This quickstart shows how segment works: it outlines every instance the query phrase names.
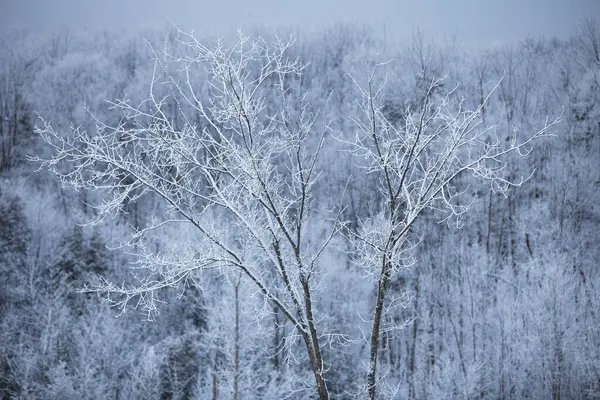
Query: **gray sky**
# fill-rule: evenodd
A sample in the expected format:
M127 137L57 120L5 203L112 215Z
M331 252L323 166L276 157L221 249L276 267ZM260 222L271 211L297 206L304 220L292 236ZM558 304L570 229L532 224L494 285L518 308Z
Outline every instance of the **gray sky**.
M123 26L134 27L165 23L167 17L184 29L194 28L203 33L227 34L241 28L258 25L267 26L296 26L303 30L321 26L334 21L354 21L372 24L383 33L385 25L388 35L405 36L419 29L430 35L457 35L459 40L470 42L504 42L522 38L530 34L537 35L566 37L575 31L578 22L585 16L600 16L600 0L300 0L287 2L282 0L214 0L210 1L194 0L0 0L0 30L10 26L50 29L61 27L98 27Z

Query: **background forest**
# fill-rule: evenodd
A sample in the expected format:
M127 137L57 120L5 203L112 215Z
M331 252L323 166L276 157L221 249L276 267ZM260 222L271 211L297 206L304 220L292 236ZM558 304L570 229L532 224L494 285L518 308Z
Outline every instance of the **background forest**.
M384 323L404 328L383 330L379 349L380 397L419 399L595 399L600 398L600 113L600 26L592 19L584 21L570 39L530 38L514 44L475 49L452 40L433 41L419 33L404 42L384 41L364 26L339 24L312 34L297 33L288 54L306 64L300 84L309 104L314 104L329 125L318 168L320 175L315 188L314 237L326 236L328 213L342 202L347 231L358 231L363 222L380 214L384 201L375 178L344 147L355 135L360 96L352 77L362 82L366 63L386 61L385 116L392 123L403 124L406 110L419 111L431 79L445 78L436 89L472 109L486 101L480 115L484 127L495 127L498 137L509 143L513 135L535 131L560 114L561 119L526 157L508 157L507 177L533 176L505 197L468 174L460 175L458 185L474 193L470 211L459 221L442 222L435 210L425 214L412 229L417 239L412 267L394 276L389 289L403 304L387 311ZM121 31L58 31L43 37L15 29L0 38L0 399L248 399L317 398L301 341L279 308L264 300L253 286L237 275L216 270L191 274L184 284L156 291L160 300L152 322L137 310L113 308L105 297L76 290L98 282L98 274L115 283L132 282L134 257L125 249L113 250L139 229L166 214L160 199L148 196L123 204L123 211L92 226L82 225L97 218L93 206L104 198L95 190L71 190L29 157L49 158L52 150L34 130L40 115L64 136L72 133L71 125L93 132L98 121L117 126L123 115L106 101L127 98L137 104L147 99L162 47L176 52L182 46L173 27L133 33ZM323 347L326 379L331 399L359 396L365 380L368 321L375 297L375 284L356 263L348 234L339 233L323 256L320 291L315 294L320 330L343 333ZM153 237L147 246L163 254L194 244L194 233L173 227ZM154 88L165 96L163 112L183 127L182 115L195 115L165 87ZM272 32L253 32L271 41Z

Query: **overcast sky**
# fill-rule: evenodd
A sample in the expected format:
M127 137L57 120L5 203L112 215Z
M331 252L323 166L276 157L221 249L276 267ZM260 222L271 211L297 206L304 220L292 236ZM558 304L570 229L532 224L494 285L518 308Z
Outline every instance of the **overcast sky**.
M418 28L431 35L456 35L461 41L490 42L504 42L522 38L528 35L565 37L575 32L578 22L585 16L600 16L600 0L300 0L294 1L272 0L13 0L0 0L0 30L10 26L49 29L67 26L72 27L137 27L165 23L167 17L185 29L195 28L203 33L227 34L239 28L247 28L251 26L298 26L302 31L336 21L354 21L373 24L378 31L386 31L389 35L402 36L409 35Z

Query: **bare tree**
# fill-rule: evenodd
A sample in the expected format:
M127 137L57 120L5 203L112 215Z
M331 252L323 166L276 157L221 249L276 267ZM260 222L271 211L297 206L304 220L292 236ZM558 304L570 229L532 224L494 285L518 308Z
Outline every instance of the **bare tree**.
M406 110L404 121L396 125L387 120L383 112L385 80L379 80L376 72L387 63L377 64L368 74L365 86L357 83L362 95L360 106L363 115L354 119L359 131L352 143L355 155L366 160L368 173L378 177L380 191L385 203L381 213L363 222L357 233L350 233L356 244L356 260L376 282L376 298L373 310L369 360L367 367L367 390L369 399L376 399L378 387L383 386L378 378L377 370L380 336L382 332L391 332L404 326L382 325L386 313L406 303L407 295L387 297L394 276L415 264L414 250L420 240L411 236L411 230L423 213L429 210L438 214L443 221L449 222L454 219L460 227L464 214L468 212L475 194L466 187L460 187L457 177L468 172L490 184L492 190L506 194L511 186L519 186L529 178L523 177L518 181L512 181L505 176L506 156L513 153L524 156L530 152L534 140L546 135L548 129L559 120L547 121L541 130L519 139L515 131L506 146L497 136L494 126L485 128L482 124L482 110L490 95L474 110L464 109L462 102L451 104L451 91L442 92L442 79L432 78L424 94L421 110Z
M125 116L117 126L108 126L99 121L95 135L74 128L70 138L60 136L45 120L37 131L55 148L53 159L38 160L58 174L64 184L83 189L104 189L108 196L97 206L97 221L124 210L123 206L151 193L161 199L166 211L164 218L136 232L126 245L136 247L139 266L149 273L133 285L118 285L104 280L102 286L85 289L117 295L116 304L125 308L132 299L151 317L156 311L157 292L162 288L176 286L188 280L195 271L210 268L240 271L270 303L276 306L293 326L292 337L300 337L304 343L320 400L329 398L319 340L312 303L319 258L340 227L335 220L325 228L313 220L315 214L312 188L318 177L317 162L329 127L318 123L318 113L310 111L299 89L303 65L285 55L292 41L277 39L272 46L260 39L254 40L241 35L231 46L219 40L211 47L204 46L193 35L181 33L180 43L189 51L186 55L157 57L149 99L136 106L124 99L111 104ZM190 251L156 254L146 244L146 238L169 225L191 226L200 236ZM193 72L204 67L207 77L207 96L201 95ZM173 117L164 109L167 103L176 105L183 128L173 127ZM166 82L170 95L156 98L154 87ZM315 245L315 226L328 231L319 244ZM192 108L198 118L189 118L183 111L183 104ZM168 70L174 62L179 68L181 79ZM58 166L68 164L67 173ZM278 104L274 112L269 103Z

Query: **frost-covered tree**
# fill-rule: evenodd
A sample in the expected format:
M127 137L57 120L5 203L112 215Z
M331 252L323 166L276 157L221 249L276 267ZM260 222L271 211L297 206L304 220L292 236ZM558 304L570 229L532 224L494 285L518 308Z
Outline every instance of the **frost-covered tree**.
M165 74L153 78L152 85L167 78L171 93L169 98L155 97L152 89L150 99L135 107L124 100L114 105L123 111L124 120L116 126L101 126L95 136L79 130L73 133L74 140L62 138L47 124L40 130L59 153L47 163L53 170L61 161L74 162L75 168L62 175L64 182L83 188L111 187L110 196L98 206L99 219L119 211L124 204L150 192L161 199L167 210L166 218L138 231L129 243L137 246L140 265L152 272L135 287L117 286L108 282L97 290L122 295L118 300L124 307L133 297L139 297L140 305L151 315L156 309L155 290L184 282L194 270L216 268L241 271L271 303L281 310L294 329L292 334L304 342L320 398L328 398L320 347L322 338L317 332L312 302L319 266L319 257L339 226L335 223L317 223L311 188L319 174L315 167L328 128L317 123L317 116L309 112L296 86L303 67L298 61L288 59L285 53L291 42L279 39L272 47L263 41L241 37L232 46L218 42L209 49L191 36L187 36L189 53L177 58L186 73L186 80L180 83L167 74L168 63L157 59L156 72ZM185 251L155 255L145 243L150 234L169 224L192 226L198 234L198 242ZM174 129L172 115L166 114L163 106L167 102L178 105L181 100L192 106L201 118L201 127L180 114L184 122L183 129ZM208 70L209 101L199 99L192 76L199 64ZM282 106L273 113L265 112L265 96L275 96ZM321 229L330 229L321 240L314 233ZM267 94L263 88L270 85L277 90ZM134 183L123 184L127 176ZM141 189L135 196L130 195L135 189ZM86 170L101 167L90 174Z
M285 352L292 354L301 343L306 355L293 355L313 373L315 393L322 399L329 399L328 370L336 367L323 357L322 344L340 342L349 347L354 342L326 322L327 309L318 302L336 247L331 245L343 230L355 245L349 257L375 284L374 296L363 284L356 288L358 299L375 301L368 317L371 328L367 336L366 377L361 393L372 399L395 392L378 371L380 347L404 322L393 315L398 306L405 305L408 297L399 273L413 265L420 238L412 232L425 213L432 213L445 221L462 220L472 205L473 190L457 178L469 174L490 184L491 189L503 193L526 180L504 174L510 154L528 155L535 140L545 135L554 122L546 121L538 130L505 138L492 127L482 125L483 104L471 110L453 96L452 85L434 77L422 77L423 93L417 98L418 109L408 109L393 122L386 118L385 85L373 71L358 88L358 113L347 117L355 123L356 138L340 135L341 143L350 147L364 175L375 178L382 200L373 216L355 221L355 229L344 230L341 208L330 213L319 206L332 200L319 198L315 186L325 169L319 159L331 127L318 111L327 107L327 95L317 104L308 104L303 85L304 64L288 57L291 41L276 39L273 44L242 36L230 44L219 40L207 47L192 35L179 34L177 51L156 56L149 97L138 103L122 98L111 105L122 114L117 123L96 120L97 129L93 132L77 128L62 136L45 120L37 130L52 147L54 156L40 162L58 175L63 183L81 190L101 189L105 196L94 205L98 222L126 210L126 206L150 195L163 210L146 226L140 227L126 243L137 256L133 283L116 284L107 280L86 290L104 293L123 310L132 303L153 318L165 288L195 284L194 275L205 270L214 270L229 277L240 277L264 299L261 313L283 314ZM194 342L183 336L166 357L168 369L155 371L166 383L167 397L177 388L190 393L190 379L197 373L193 365L181 366L179 352L194 354ZM171 248L156 247L156 236L186 232L188 240L172 240ZM221 368L216 359L225 345L213 342L215 373ZM239 364L233 356L233 379L239 378ZM428 308L430 321L437 318L433 308Z
M385 117L383 97L386 80L377 82L376 70L383 65L378 63L367 75L366 82L361 90L361 116L354 117L358 130L354 144L354 155L367 160L367 173L377 177L383 200L382 211L362 223L357 233L351 233L356 243L355 262L365 268L366 274L376 281L376 296L370 336L370 354L367 369L367 390L371 399L375 399L378 386L377 366L382 333L391 332L403 327L402 321L386 324L385 314L406 303L406 292L387 297L396 275L416 264L414 251L420 240L412 234L413 227L425 212L434 212L444 221L455 221L460 225L465 214L469 212L475 193L467 186L461 185L458 178L465 173L488 182L491 190L506 194L510 188L521 185L527 178L514 179L506 174L507 154L527 155L530 151L533 141L543 136L558 121L547 122L541 129L520 137L513 133L507 143L498 137L495 127L482 126L481 112L483 104L474 110L464 109L461 101L454 105L450 100L451 91L440 89L442 80L432 78L423 96L423 103L418 113L408 109L402 124L393 124Z

